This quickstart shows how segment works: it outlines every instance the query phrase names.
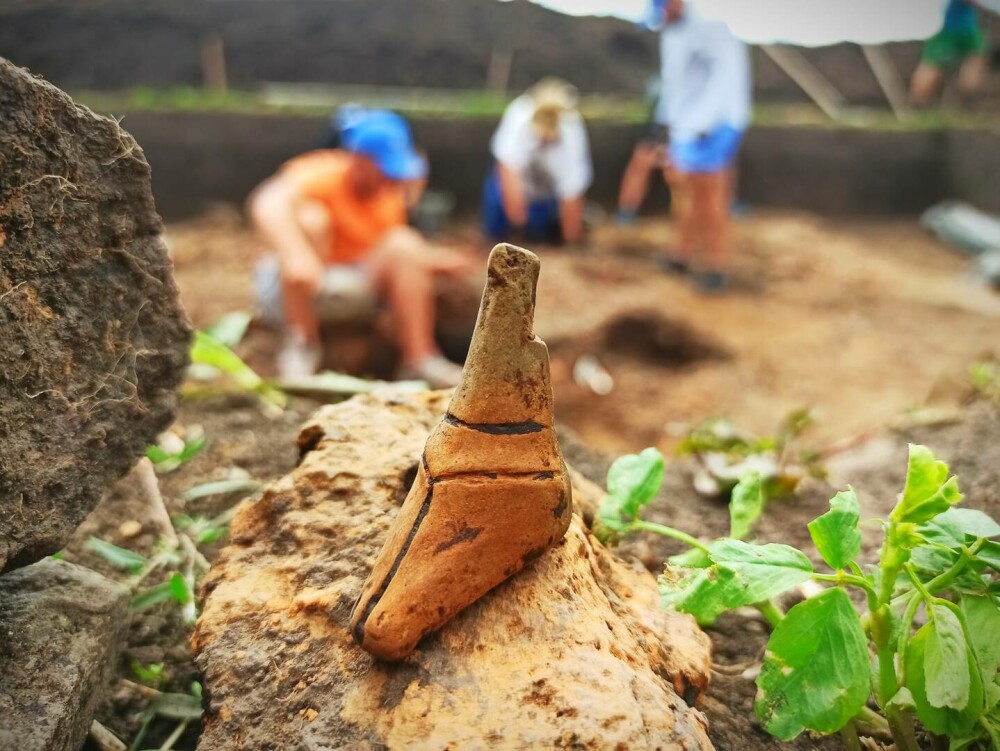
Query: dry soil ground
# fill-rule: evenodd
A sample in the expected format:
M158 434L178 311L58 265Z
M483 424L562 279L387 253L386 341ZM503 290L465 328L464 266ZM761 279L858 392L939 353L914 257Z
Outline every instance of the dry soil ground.
M967 366L1000 347L1000 296L978 286L966 275L965 260L903 222L841 223L804 215L772 214L741 220L733 290L710 299L696 294L684 280L657 273L648 258L670 239L666 222L647 222L628 232L609 227L597 230L588 254L544 250L536 328L551 348L558 418L581 438L567 446L567 459L600 482L612 456L653 444L670 450L688 425L721 413L746 430L767 434L790 409L809 404L820 420L807 440L826 447L859 436L866 438L829 461L833 487L853 483L871 515L887 511L903 477L906 439L927 442L958 471L970 503L1000 516L1000 418L995 407L979 404L948 424L895 434L888 430L908 409L929 404L955 406L968 397ZM316 404L296 399L285 414L268 416L252 397L184 403L178 422L185 430L201 424L209 440L206 451L160 481L169 511L213 515L236 503L234 496L216 496L185 504L181 494L195 484L226 478L236 468L265 483L287 472L296 463L295 428ZM233 214L223 214L168 228L183 300L195 324L206 325L225 313L252 306L251 269L258 245ZM752 720L753 681L742 673L760 659L767 629L753 613L725 616L712 633L718 670L705 708L718 749L837 748L839 741L804 738L787 747L767 737ZM161 607L134 619L121 663L121 677L133 680L130 661L166 664L169 690L186 691L195 674L178 608ZM89 533L147 554L157 542L143 501L124 485L94 513L65 556L101 568L102 562L82 548ZM707 537L724 533L729 515L724 504L700 497L691 490L689 461L671 465L663 491L649 517ZM810 546L804 523L823 511L835 488L819 482L806 484L799 496L769 510L757 533L760 539ZM99 718L127 738L134 735L147 700L132 685L122 682ZM594 355L615 378L612 392L602 397L573 381L573 366L581 355ZM658 541L638 539L625 547L656 571L670 549ZM267 370L274 337L253 333L243 351L262 370ZM161 719L142 746L156 748L177 724ZM471 232L457 232L448 241L486 256ZM174 748L193 749L198 728L191 726ZM127 538L122 521L143 521L142 534ZM870 539L865 552L870 557L878 540Z

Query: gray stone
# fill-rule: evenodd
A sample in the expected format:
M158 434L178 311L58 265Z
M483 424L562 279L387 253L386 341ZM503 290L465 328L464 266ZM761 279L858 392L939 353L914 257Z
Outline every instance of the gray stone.
M0 751L78 751L84 741L123 638L128 624L128 591L87 568L49 559L0 577Z
M150 170L140 148L115 122L74 104L66 94L0 58L0 332L0 549L0 572L31 563L59 549L109 486L120 477L172 419L178 387L186 364L189 329L179 303L150 190Z

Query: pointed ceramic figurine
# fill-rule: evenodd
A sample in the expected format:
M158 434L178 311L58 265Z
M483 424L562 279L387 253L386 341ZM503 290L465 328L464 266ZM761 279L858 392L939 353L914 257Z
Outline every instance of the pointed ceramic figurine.
M509 245L497 245L489 257L487 282L463 378L442 421L429 436L416 478L352 612L351 627L355 640L375 657L396 661L409 655L423 636L442 627L450 618L520 570L563 537L572 515L571 488L553 429L553 401L546 344L534 336L532 329L539 258L529 251Z

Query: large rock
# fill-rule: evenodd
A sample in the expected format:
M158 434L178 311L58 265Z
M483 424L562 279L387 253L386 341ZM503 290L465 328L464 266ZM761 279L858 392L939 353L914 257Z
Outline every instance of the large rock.
M64 93L0 58L0 286L0 571L30 563L59 549L113 481L120 477L171 420L177 388L185 365L189 331L180 307L150 190L150 169L135 141L114 122L75 105Z
M378 661L356 646L349 631L349 614L417 471L421 448L446 407L444 398L363 396L321 410L301 432L302 464L270 488L259 502L245 506L233 522L231 541L204 582L204 609L192 640L209 699L200 751L244 749L475 749L480 748L711 749L700 712L691 707L709 680L709 644L689 618L660 611L653 576L621 561L592 537L576 515L564 540L423 641L412 656L395 665ZM593 505L595 488L574 479L574 497L583 509Z
M87 569L60 561L43 561L0 577L0 751L78 751L84 742L102 691L108 679L128 624L128 590Z

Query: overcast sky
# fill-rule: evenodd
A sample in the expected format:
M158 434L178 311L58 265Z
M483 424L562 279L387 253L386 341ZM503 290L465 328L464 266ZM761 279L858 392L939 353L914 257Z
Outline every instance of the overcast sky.
M737 35L751 42L785 41L808 45L820 45L846 41L873 43L895 40L922 39L931 35L940 27L945 1L940 0L696 0L703 13L724 18ZM557 10L578 15L613 15L633 20L640 18L648 0L532 0Z

